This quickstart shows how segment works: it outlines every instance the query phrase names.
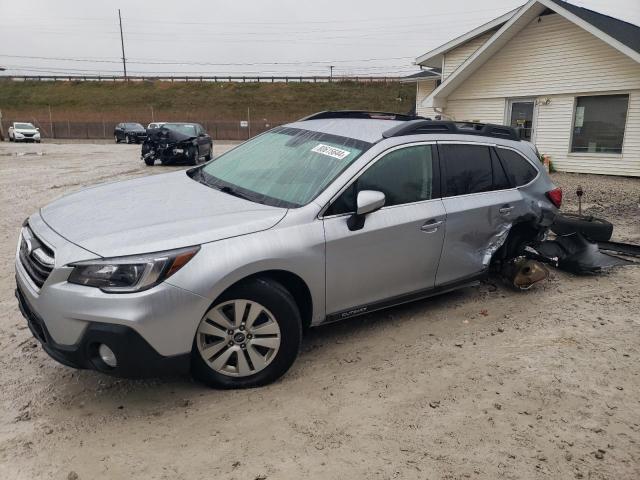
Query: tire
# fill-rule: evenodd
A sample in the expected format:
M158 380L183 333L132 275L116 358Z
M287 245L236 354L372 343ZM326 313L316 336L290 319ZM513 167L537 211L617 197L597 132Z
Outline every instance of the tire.
M209 147L209 151L208 153L204 158L207 162L211 160L212 158L212 149L213 147L211 143Z
M144 162L147 166L153 166L155 163L155 159L151 158L146 158L145 157Z
M607 241L611 238L613 231L613 225L609 222L603 219L591 216L579 216L575 214L560 214L555 217L553 225L549 228L558 235L567 235L578 232L587 238L593 241Z
M129 135L125 135L125 138L126 144L130 144L132 143L131 139Z
M187 163L190 165L197 165L199 158L199 149L196 147L192 146L189 148L188 159Z
M302 324L299 310L291 294L281 285L275 281L263 279L254 279L232 287L219 298L200 322L193 341L191 367L193 376L212 388L227 389L257 387L272 383L286 373L297 357L302 339ZM236 305L243 307L245 326L243 331L234 323ZM263 338L260 329L272 336ZM268 341L269 347L263 346ZM246 335L244 340L240 334Z
M11 136L9 136L9 142L14 142L14 138Z
M114 139L116 144L120 143L120 140L119 140L117 135L114 135Z

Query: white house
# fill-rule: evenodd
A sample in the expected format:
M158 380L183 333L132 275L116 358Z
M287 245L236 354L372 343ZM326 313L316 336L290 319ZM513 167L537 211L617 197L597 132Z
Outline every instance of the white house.
M541 153L549 154L555 167L560 171L636 176L640 176L640 27L606 15L559 0L531 0L523 6L469 32L417 58L416 63L430 70L407 81L417 81L416 111L419 115L465 121L505 124L522 127Z

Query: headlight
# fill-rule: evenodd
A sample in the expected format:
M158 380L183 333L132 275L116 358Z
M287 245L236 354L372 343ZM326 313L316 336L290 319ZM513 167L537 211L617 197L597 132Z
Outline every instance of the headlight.
M151 288L170 277L191 260L199 250L200 246L149 254L79 262L70 265L73 269L67 281L71 283L99 288L103 291L109 293L128 293L141 291Z

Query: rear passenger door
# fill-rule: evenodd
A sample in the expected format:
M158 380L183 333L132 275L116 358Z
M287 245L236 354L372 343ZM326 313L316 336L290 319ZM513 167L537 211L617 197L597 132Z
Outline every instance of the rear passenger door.
M503 243L514 219L522 208L522 195L510 183L492 145L477 143L449 142L439 142L438 147L441 159L443 202L446 213L446 230L440 265L437 272L436 285L442 285L471 278L486 270L493 254Z

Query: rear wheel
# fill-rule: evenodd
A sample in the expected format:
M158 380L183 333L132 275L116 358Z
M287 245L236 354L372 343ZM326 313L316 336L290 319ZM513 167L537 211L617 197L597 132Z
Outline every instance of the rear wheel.
M195 377L214 388L247 388L261 386L275 381L285 373L293 363L299 351L302 335L302 328L299 310L291 294L277 282L270 280L256 279L233 287L221 297L205 315L198 327L192 347L192 371Z

